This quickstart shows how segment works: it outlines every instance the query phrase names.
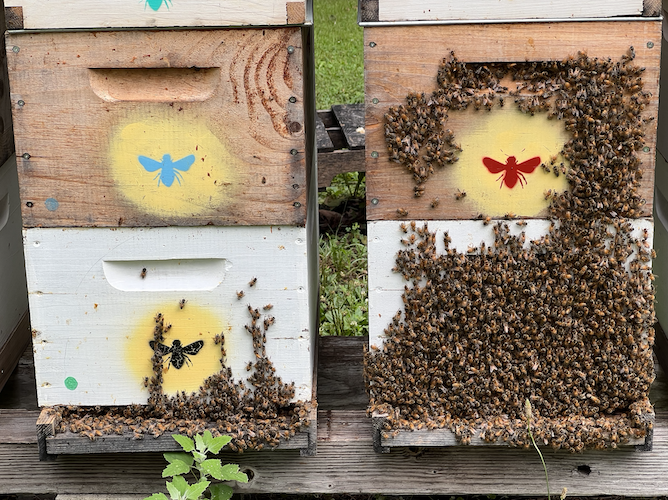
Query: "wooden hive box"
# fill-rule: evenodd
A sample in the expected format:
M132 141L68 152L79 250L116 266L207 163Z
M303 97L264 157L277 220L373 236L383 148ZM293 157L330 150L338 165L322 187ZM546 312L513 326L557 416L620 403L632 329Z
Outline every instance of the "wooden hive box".
M24 17L7 36L16 142L20 144L19 167L29 297L31 303L39 404L62 408L46 414L38 426L41 435L58 432L40 443L42 455L64 453L166 450L175 446L167 435L157 446L136 446L136 440L147 434L202 431L205 427L228 433L235 429L233 448L278 446L315 452L315 342L317 335L317 227L314 215L315 192L314 150L311 28L305 2L257 2L243 7L204 1L184 7L173 1L132 4L125 16L110 15L108 4L68 4L55 21L44 5L24 3L7 11ZM90 411L96 422L80 426L83 410ZM135 413L134 433L120 416ZM146 27L186 27L182 30L150 30ZM81 435L101 439L82 446ZM74 27L91 31L66 32L53 30ZM137 30L99 31L110 26Z
M639 15L634 19L567 22L540 21L487 24L471 11L449 16L447 2L404 7L381 0L360 5L365 34L367 212L369 241L369 282L370 348L365 371L374 413L377 451L388 451L393 446L446 446L456 444L527 444L525 399L532 405L534 434L547 444L576 450L645 443L654 419L647 392L652 378L653 294L651 271L652 217L661 27L659 18L641 17L642 4L618 15ZM559 12L559 18L586 18L585 8ZM514 19L518 15L499 10L486 19ZM377 17L365 17L365 4L371 5ZM637 385L628 384L630 372L638 376Z
M29 342L29 322L27 308L27 297L21 239L21 215L16 166L16 161L13 156L14 148L8 76L7 72L6 57L3 52L0 62L0 166L0 231L0 289L0 391L4 386L19 360L22 353ZM4 29L4 11L0 16L0 26Z
M21 231L20 203L15 159L12 155L0 168L0 391L4 386L19 360L30 340L30 330L28 316L28 302Z

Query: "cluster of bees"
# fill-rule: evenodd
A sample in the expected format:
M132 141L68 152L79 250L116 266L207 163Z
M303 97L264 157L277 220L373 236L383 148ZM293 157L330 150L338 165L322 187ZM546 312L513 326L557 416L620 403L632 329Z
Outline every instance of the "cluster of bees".
M643 91L642 69L633 65L633 47L619 62L590 58L583 54L562 61L502 64L466 64L452 55L443 61L438 74L438 89L430 96L411 94L404 105L392 107L386 115L385 132L391 159L408 169L419 187L433 172L433 167L453 162L454 134L445 128L449 110L488 109L514 101L524 113L548 113L547 118L562 120L570 136L561 153L567 165L542 165L568 177L569 189L565 193L547 192L551 225L546 235L527 244L524 233L512 236L508 220L493 222L494 244L456 252L445 233L445 252L436 252L436 233L414 223L401 223L403 249L397 254L395 271L405 278L404 307L387 327L384 345L365 355L365 375L371 403L369 411L388 414L383 433L386 439L401 429L449 428L463 444L478 438L521 446L528 446L524 401L529 398L534 414L531 428L538 441L574 451L611 447L645 437L653 422L653 410L647 395L653 378L654 295L650 263L653 256L647 231L634 239L629 218L642 216L644 200L637 194L642 173L636 152L643 147L643 111L651 95ZM501 83L510 77L518 87L510 92ZM482 216L481 224L490 224L490 218Z
M136 440L148 435L157 437L165 433L180 433L191 437L208 429L214 436L224 434L231 436L230 449L241 452L246 449L260 450L265 447L278 447L280 440L288 440L310 423L309 414L311 403L299 401L295 403L291 402L295 394L294 383L286 384L275 374L275 369L266 352L266 332L275 322L273 315L262 318L260 310L248 305L250 320L245 329L252 336L254 359L245 367L250 373L245 382L234 379L230 368L225 366L225 339L222 333L215 336L213 340L221 349L221 371L207 378L196 393L180 392L173 396L167 395L162 390L163 374L170 364L163 362L163 356L156 347L152 357L153 375L144 379L144 385L149 391L148 404L119 407L55 407L54 412L60 420L57 431L76 433L91 439L110 434L133 435ZM153 345L162 343L170 327L159 312L155 318Z

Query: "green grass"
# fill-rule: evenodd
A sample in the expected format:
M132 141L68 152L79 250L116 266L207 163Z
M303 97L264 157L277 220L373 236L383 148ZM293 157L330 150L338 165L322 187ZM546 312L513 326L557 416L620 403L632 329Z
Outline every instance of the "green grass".
M327 109L334 104L364 103L363 42L363 30L357 24L357 0L314 0L314 22L316 81L316 109Z
M320 237L320 273L321 287L320 320L320 335L357 336L368 334L367 262L366 236L360 232L359 226L353 224L352 228L347 228L334 235Z
M314 0L315 59L316 67L316 109L328 109L334 104L364 103L363 42L363 31L357 24L357 0ZM320 331L321 335L351 336L368 334L367 261L366 237L357 225L350 228L341 228L336 234L320 237L320 278L321 282ZM350 198L364 197L364 178L355 173L337 175L330 187L320 195L320 202L332 207Z

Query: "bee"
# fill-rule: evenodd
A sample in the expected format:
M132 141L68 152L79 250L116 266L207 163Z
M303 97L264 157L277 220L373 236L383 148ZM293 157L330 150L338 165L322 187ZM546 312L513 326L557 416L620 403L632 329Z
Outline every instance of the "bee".
M455 195L456 200L460 200L466 197L467 193L458 189Z
M185 298L179 301L179 308L182 309L183 309L187 301Z
M254 287L257 281L257 279L258 278L254 277L250 280L249 285L250 287Z
M268 311L266 310L271 310L273 307L274 306L270 303L268 304L266 304L263 308L263 310Z
M433 209L437 208L439 206L440 202L440 200L438 196L431 201L430 206Z
M404 217L408 216L408 211L403 208L398 208L396 212L399 217Z
M163 356L170 355L167 367L169 367L170 362L176 369L181 369L184 364L188 365L188 366L192 364L189 355L195 355L201 350L204 345L203 341L199 340L185 346L182 346L181 341L177 339L174 339L170 348L160 342L150 341L149 345L154 352L161 357Z
M241 300L245 295L244 291L242 290L236 292L237 298L239 300Z
M145 279L146 277L147 272L147 268L143 267L140 274L141 279Z

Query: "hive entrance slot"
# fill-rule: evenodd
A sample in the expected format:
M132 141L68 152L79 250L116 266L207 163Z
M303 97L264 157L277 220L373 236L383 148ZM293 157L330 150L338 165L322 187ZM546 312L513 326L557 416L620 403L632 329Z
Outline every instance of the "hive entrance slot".
M220 80L219 76L220 68L98 68L89 69L89 79L91 88L96 95L106 101L179 102L189 102L206 101L212 96Z
M226 259L176 259L172 260L159 260L103 261L103 268L105 277L111 286L121 291L185 291L212 290L223 282L229 263Z

